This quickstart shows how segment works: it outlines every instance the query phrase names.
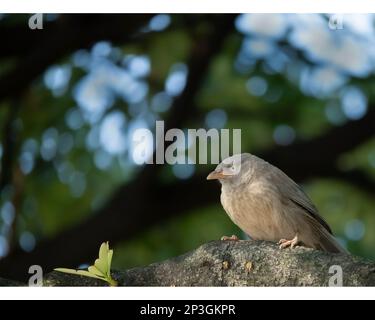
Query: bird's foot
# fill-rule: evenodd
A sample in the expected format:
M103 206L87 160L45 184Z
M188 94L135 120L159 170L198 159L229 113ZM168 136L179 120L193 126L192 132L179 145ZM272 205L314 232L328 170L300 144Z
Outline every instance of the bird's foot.
M297 236L291 240L281 239L278 243L280 249L284 249L289 247L293 249L293 248L297 246L299 242L299 240Z
M239 241L239 238L235 235L230 236L232 237L225 236L221 237L221 241Z

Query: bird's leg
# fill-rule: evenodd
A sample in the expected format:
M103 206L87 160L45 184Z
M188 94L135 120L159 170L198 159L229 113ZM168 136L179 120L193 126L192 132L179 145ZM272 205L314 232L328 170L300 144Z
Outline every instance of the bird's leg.
M232 237L225 236L221 237L221 241L239 241L239 238L235 235L230 236Z
M280 249L284 249L288 247L291 247L292 249L297 246L299 242L298 235L297 235L291 240L281 239L278 243L278 244L280 247Z

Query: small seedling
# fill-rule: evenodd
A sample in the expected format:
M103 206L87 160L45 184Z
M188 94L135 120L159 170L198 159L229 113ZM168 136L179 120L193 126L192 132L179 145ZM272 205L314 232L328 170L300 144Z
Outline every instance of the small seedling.
M112 278L111 273L111 266L113 254L113 250L109 250L109 243L107 242L101 245L99 252L99 258L95 260L95 263L86 270L77 270L73 269L61 268L53 269L56 271L71 274L89 277L105 281L111 286L117 286L117 282Z

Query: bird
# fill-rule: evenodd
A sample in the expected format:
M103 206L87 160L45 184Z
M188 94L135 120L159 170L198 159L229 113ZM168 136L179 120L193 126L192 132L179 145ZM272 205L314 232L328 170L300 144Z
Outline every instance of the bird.
M283 171L264 160L250 153L243 153L234 155L225 159L207 176L207 180L218 180L221 184L221 203L224 209L234 223L252 239L276 242L282 250L289 247L292 249L298 246L303 246L331 253L348 253L335 238L329 225L320 215L317 208L299 185L286 175ZM235 235L231 237L223 237L222 240L239 240Z

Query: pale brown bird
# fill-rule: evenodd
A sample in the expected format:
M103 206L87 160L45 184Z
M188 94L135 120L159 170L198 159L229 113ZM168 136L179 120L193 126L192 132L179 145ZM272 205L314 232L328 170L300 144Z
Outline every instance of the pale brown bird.
M218 179L222 184L221 202L226 212L235 224L254 240L277 241L281 248L293 247L300 245L329 252L340 253L346 253L345 249L336 241L328 224L319 214L317 209L309 198L301 188L281 170L256 156L247 153L239 155L235 155L226 159L217 166L215 170L208 175L207 180ZM237 237L233 236L229 238L224 236L224 240L231 239L237 241Z

